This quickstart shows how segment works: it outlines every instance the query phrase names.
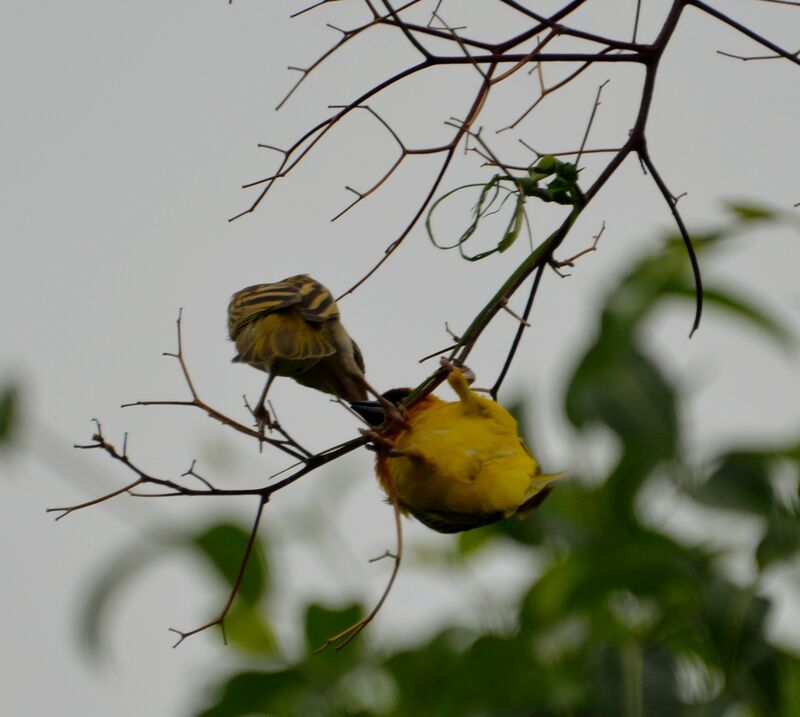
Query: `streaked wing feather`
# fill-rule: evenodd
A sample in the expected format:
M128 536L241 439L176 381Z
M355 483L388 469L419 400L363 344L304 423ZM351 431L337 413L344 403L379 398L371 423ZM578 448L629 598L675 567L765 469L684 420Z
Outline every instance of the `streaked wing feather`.
M312 323L322 323L338 317L339 315L338 307L330 291L324 286L307 275L298 275L284 280L292 284L300 294L302 298L298 309L303 318Z
M230 337L234 339L244 326L255 319L290 307L299 304L303 301L303 295L294 284L284 281L275 283L254 285L243 289L237 292L232 296L228 309L228 328Z
M318 329L308 324L295 310L263 316L245 324L237 334L235 339L238 352L237 361L256 364L267 363L279 359L295 362L315 361L335 353L335 348Z

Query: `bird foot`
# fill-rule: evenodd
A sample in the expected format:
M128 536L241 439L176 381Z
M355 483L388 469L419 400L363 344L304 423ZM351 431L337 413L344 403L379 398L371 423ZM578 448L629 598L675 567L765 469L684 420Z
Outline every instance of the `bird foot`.
M469 367L462 365L458 365L451 361L445 357L441 357L440 362L441 366L449 372L447 373L452 373L457 370L461 370L460 371L469 385L475 382L475 374Z
M265 429L270 430L277 424L273 421L266 406L262 403L251 411L253 416L256 421L256 425L258 430L263 433Z
M389 432L407 431L411 429L411 425L408 420L408 411L403 405L396 405L381 396L379 400L385 412L386 418L385 425Z
M387 437L380 431L370 428L363 428L359 430L365 437L369 439L372 444L372 449L382 453L391 457L397 457L406 455L406 451L397 448L395 442L391 439Z

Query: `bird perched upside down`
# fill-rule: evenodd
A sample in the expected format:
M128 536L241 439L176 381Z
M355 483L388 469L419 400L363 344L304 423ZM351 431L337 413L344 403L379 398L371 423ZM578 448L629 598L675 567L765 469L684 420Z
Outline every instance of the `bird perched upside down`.
M515 419L498 403L473 392L461 370L453 368L447 380L458 396L458 401L446 402L430 394L408 409L406 419L409 427L373 435L377 444L376 472L385 493L396 496L400 508L434 530L445 533L461 532L493 523L515 514L524 515L538 506L552 490L550 483L564 474L542 474L539 466L518 433Z
M276 376L287 376L304 385L349 401L366 399L369 387L364 376L364 362L359 348L342 325L336 303L328 289L307 275L300 274L275 283L254 285L240 290L232 296L228 309L228 327L230 338L235 342L238 352L232 361L243 362L270 374L254 412L259 422L270 425L265 403L268 389Z

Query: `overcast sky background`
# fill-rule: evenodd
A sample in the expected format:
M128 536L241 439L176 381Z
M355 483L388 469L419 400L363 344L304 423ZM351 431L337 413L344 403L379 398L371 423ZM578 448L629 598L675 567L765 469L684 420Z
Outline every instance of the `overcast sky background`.
M232 653L211 630L173 651L167 626L188 628L207 620L224 600L201 567L172 552L129 584L110 619L102 664L88 660L78 645L78 615L92 581L122 552L171 530L189 529L218 513L249 519L254 506L249 501L120 499L53 523L44 508L86 500L131 478L97 452L74 452L71 444L89 441L95 416L113 441L129 430L129 452L147 471L174 478L196 457L205 476L230 487L258 485L284 462L186 408L119 409L125 401L187 397L176 363L159 353L174 350L176 311L183 306L185 350L197 387L210 403L245 420L240 395L258 396L263 375L230 362L224 312L233 290L306 271L340 294L376 261L425 192L433 172L430 160L410 160L380 194L334 224L327 221L352 199L343 185L366 189L394 159L396 146L366 115L352 118L252 215L228 224L254 197L239 185L270 174L277 156L255 144L285 145L334 105L417 56L387 31L369 35L312 78L279 114L273 109L296 77L284 67L308 64L338 37L324 22L350 27L364 17L357 2L339 3L290 21L301 2L127 2L76 0L4 4L0 10L2 238L0 380L18 382L23 393L25 446L0 462L0 562L3 566L0 712L6 714L181 715L203 700L203 683L231 668ZM653 158L674 193L688 192L679 205L690 228L712 227L724 215L723 200L745 198L788 209L799 200L800 67L784 62L739 62L715 55L714 50L763 54L737 33L689 10L659 73L649 135ZM604 449L575 440L565 427L558 397L595 320L598 303L634 258L654 248L670 223L666 207L652 183L630 159L583 216L564 252L580 251L606 220L600 251L581 260L569 280L546 274L529 333L506 383L505 396L527 395L534 403L534 449L547 470L600 464ZM687 301L663 313L650 338L685 390L695 389L689 406L690 448L697 455L757 433L772 441L796 436L800 420L798 355L781 351L709 311L698 334L688 341L693 309ZM430 368L417 359L447 344L444 323L463 328L523 255L525 245L474 266L433 248L419 227L381 272L340 306L347 327L363 348L371 382L380 387L416 384ZM291 596L370 596L380 589L386 568L365 563L392 543L391 518L372 477L370 453L362 452L300 482L273 500L263 533ZM631 125L641 71L598 66L512 133L490 138L497 151L514 160L520 136L537 148L563 151L579 144L597 85L610 77L590 145L617 146ZM467 583L408 569L371 632L371 640L401 630L412 639L454 613L479 619L490 588L510 597L529 575L514 554L490 555ZM706 278L735 284L800 333L800 251L796 229L756 230L706 261ZM407 83L374 104L412 146L434 145L447 137L443 119L464 114L478 79L472 67ZM357 423L324 396L283 380L271 390L283 422L313 449L353 437ZM797 49L800 8L734 0L715 4L789 50ZM535 97L535 79L522 73L493 97L482 124L495 128L511 121ZM481 385L493 382L515 324L501 315L471 360ZM634 2L591 2L578 19L584 28L628 36ZM772 629L784 640L798 642L796 569L774 579L782 602ZM466 19L471 30L503 31L514 16L495 13L491 2L474 2ZM459 159L443 189L487 178L473 158ZM311 548L296 537L323 511L337 516ZM650 38L668 3L645 2L641 37ZM407 522L409 549L450 540ZM692 518L665 510L658 518L692 532ZM533 215L539 241L554 213ZM538 2L541 12L561 5Z

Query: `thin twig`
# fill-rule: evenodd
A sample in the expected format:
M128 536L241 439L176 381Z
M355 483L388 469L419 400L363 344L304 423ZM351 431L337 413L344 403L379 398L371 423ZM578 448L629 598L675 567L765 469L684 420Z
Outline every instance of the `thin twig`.
M403 553L403 535L400 506L393 481L388 481L388 488L389 499L393 509L396 538L396 550L392 553L388 551L378 558L369 560L373 562L388 557L395 561L389 578L380 597L370 612L363 618L336 634L330 637L319 647L315 651L315 655L333 645L337 651L342 649L360 634L378 614L392 590L400 570Z
M182 309L180 309L176 323L177 343L177 352L163 352L162 355L177 359L183 376L191 395L191 400L141 400L122 404L122 408L133 407L156 406L183 406L199 408L213 419L243 434L257 439L275 447L296 459L303 460L312 454L290 437L279 425L274 428L283 435L285 439L277 439L265 437L262 432L243 424L215 409L201 399L191 377L185 358L182 335Z
M538 268L535 274L534 278L522 316L522 320L518 327L503 366L494 384L490 390L490 395L496 401L498 393L512 363L520 343L524 330L530 326L529 321L530 314L541 280L546 265L543 263Z
M800 57L793 55L771 41L746 27L729 16L713 8L700 0L688 0L688 3L708 14L739 32L759 44L771 50L778 55L796 64L800 65Z
M695 286L696 305L694 321L689 336L691 337L699 327L703 309L703 284L698 260L689 233L677 208L677 201L668 189L652 161L650 157L644 142L637 152L644 163L668 205L678 228L685 246L691 265Z
M177 641L173 644L173 648L177 647L187 638L216 625L221 626L223 641L227 645L224 622L230 610L239 591L254 545L264 508L267 502L268 497L262 497L259 501L257 510L244 552L240 561L239 567L226 603L219 614L212 620L196 628L186 631L182 631L172 627L167 628L179 636Z
M603 88L608 84L610 80L606 80L599 85L593 105L592 109L576 159L574 163L578 164L584 151L589 135L592 126L598 109L600 105L600 100Z

